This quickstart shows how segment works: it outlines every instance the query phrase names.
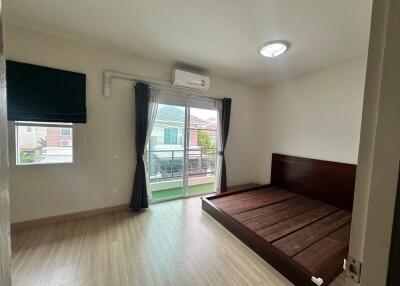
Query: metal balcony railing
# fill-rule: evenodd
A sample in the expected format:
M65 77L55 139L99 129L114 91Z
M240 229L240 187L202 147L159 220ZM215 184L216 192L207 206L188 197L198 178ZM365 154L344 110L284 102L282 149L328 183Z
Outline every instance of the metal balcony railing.
M184 158L185 158L184 154L187 153L186 172L187 176L190 178L210 176L215 173L216 163L216 148L208 149L198 148L190 149L183 150L151 150L147 152L147 164L150 182L155 182L175 180L183 177L185 165Z

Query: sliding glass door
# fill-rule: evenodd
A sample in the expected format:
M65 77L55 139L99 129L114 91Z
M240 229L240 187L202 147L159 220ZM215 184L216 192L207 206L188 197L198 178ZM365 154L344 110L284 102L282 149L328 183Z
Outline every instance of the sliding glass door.
M154 125L147 148L148 152L148 157L147 166L148 170L150 193L150 197L152 201L157 201L182 197L184 193L185 185L184 181L185 177L184 171L185 167L185 155L184 157L186 134L185 136L186 123L186 107L159 104Z
M216 157L217 113L215 110L211 110L195 108L188 108L188 121L187 134L188 138L185 150L187 163L186 174L188 182L187 195L191 196L199 194L209 193L214 191L214 187L216 163Z
M209 193L214 191L214 181L216 157L217 114L215 110L203 109L173 105L159 104L155 122L147 148L147 162L150 198L154 202L191 196Z

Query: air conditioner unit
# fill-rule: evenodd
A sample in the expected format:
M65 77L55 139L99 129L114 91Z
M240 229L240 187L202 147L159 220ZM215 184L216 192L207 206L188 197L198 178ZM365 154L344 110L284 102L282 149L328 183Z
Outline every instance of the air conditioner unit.
M175 87L181 87L199 90L208 90L210 86L210 78L205 76L193 73L180 70L174 68L173 72L172 81L172 85Z

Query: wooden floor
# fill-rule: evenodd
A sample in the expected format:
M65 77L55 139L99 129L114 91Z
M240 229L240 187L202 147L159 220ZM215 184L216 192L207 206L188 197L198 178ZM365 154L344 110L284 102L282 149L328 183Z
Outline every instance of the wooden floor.
M49 285L66 286L93 285L99 286L150 285L264 285L272 286L291 285L287 280L209 216L201 211L201 200L197 198L153 204L150 210L135 215L128 212L122 212L18 231L12 237L13 265L13 286L45 286ZM344 286L344 276L340 275L331 286Z

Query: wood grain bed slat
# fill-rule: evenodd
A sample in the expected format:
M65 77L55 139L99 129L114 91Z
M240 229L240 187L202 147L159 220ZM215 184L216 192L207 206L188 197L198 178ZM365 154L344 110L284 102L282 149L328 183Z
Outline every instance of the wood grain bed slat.
M311 271L317 277L323 277L326 279L332 279L336 277L337 273L341 271L342 264L348 253L350 233L350 222L330 234L293 257L295 261L296 261Z
M282 251L289 256L293 256L297 254L312 244L336 230L342 226L350 222L351 218L351 214L345 210L340 210L315 222L305 227L282 238L274 242L273 245L280 249Z
M301 214L322 205L319 201L313 200L300 196L296 196L292 198L278 203L242 213L232 216L236 219L254 231L257 231L287 219Z
M269 192L266 192L261 196L256 197L256 199L242 200L243 201L233 203L223 209L223 211L231 215L238 214L250 210L269 205L292 198L292 197L296 196L295 194L284 190L274 190Z
M275 187L269 187L267 188L261 188L256 190L252 190L247 192L237 193L239 194L229 195L224 197L218 198L212 200L213 204L214 204L219 207L223 207L231 205L233 203L237 204L243 201L254 199L259 196L263 196L265 192L267 192L277 190L279 189Z
M221 198L213 200L213 203L217 206L223 208L231 206L233 204L240 204L249 200L253 200L258 198L259 197L264 195L264 192L260 191L259 192L255 191L248 194L239 194L230 196L225 198Z
M263 195L264 191L262 190L253 190L255 191L251 191L232 195L215 199L212 200L213 204L219 207L223 208L227 206L229 206L233 203L237 204L237 203L251 199L254 199L258 197Z
M336 265L335 261L339 261L340 266L344 258L346 258L349 246L350 232L350 222L337 230L326 236L322 239L302 251L298 254L293 257L294 261L295 260L320 277L325 275L326 269L331 265Z
M326 216L338 211L338 208L333 206L321 203L321 205L315 208L298 215L275 224L257 231L257 233L264 238L267 242L273 242L282 238L293 232L294 232Z

